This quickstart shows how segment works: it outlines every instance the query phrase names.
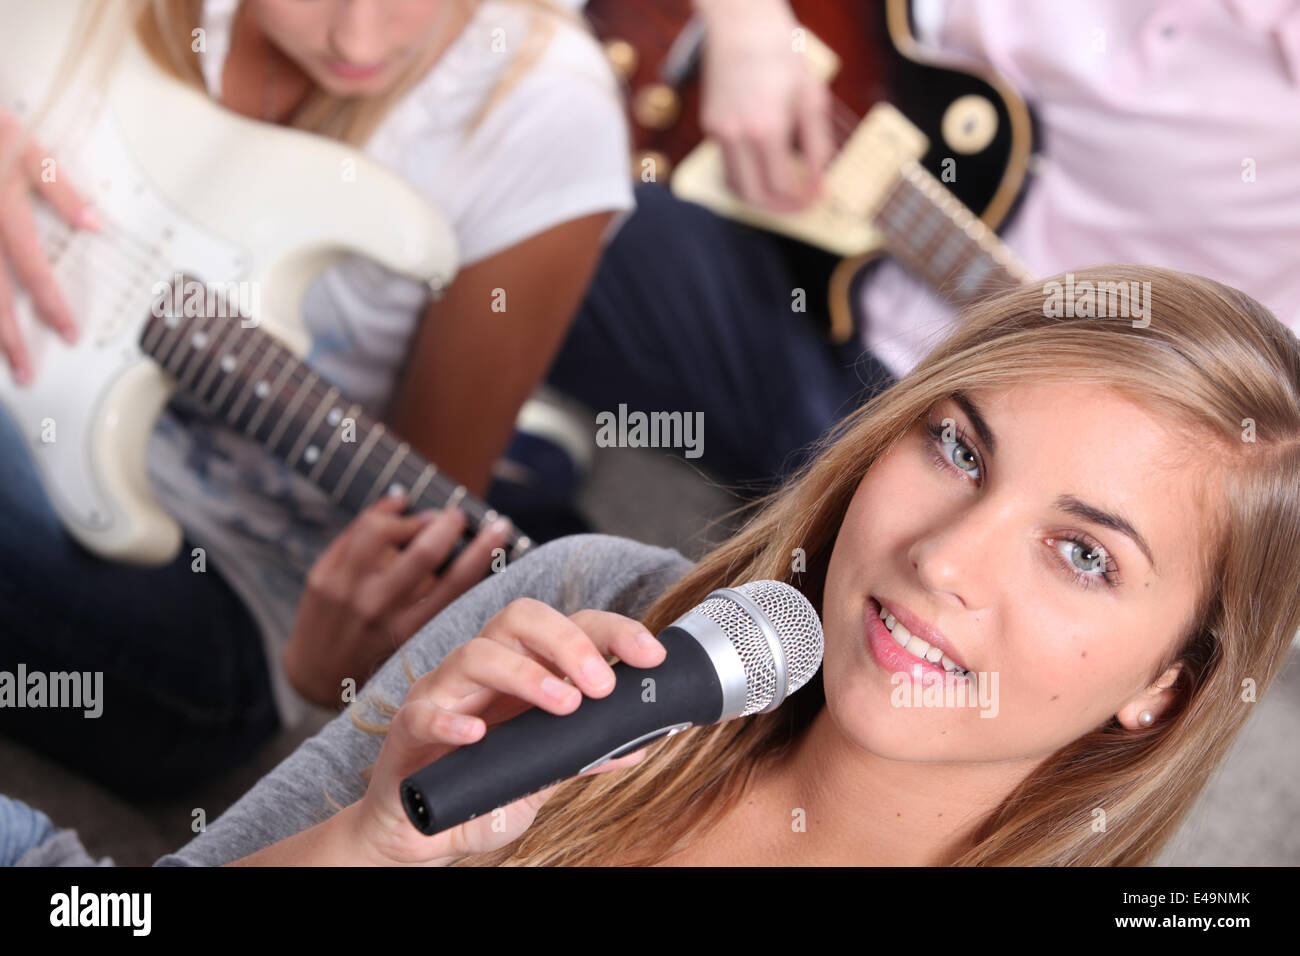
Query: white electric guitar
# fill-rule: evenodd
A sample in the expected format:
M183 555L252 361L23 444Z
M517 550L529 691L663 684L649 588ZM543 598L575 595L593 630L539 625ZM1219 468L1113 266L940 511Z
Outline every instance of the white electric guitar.
M155 500L146 473L146 446L159 414L180 383L192 392L201 383L178 375L178 369L203 367L201 403L318 483L342 505L358 508L398 485L421 506L460 506L475 526L496 516L320 380L298 360L309 344L299 316L302 297L317 273L351 252L439 289L451 280L457 265L455 237L447 223L412 187L358 152L322 137L246 120L162 72L127 29L111 73L97 91L76 91L64 102L98 101L73 122L54 114L37 126L35 114L61 64L82 5L78 0L0 0L5 49L0 58L0 104L23 121L53 158L55 175L68 177L97 208L105 227L99 233L72 229L42 204L37 221L55 274L82 333L71 347L39 321L21 288L16 303L18 322L32 357L33 383L19 388L7 368L0 368L0 404L22 431L53 505L68 531L87 549L114 561L161 564L177 553L182 530ZM218 289L256 289L259 313L206 330L207 315L156 315L158 285L178 275ZM357 444L344 448L335 428L345 415L355 424ZM516 533L516 553L530 544Z

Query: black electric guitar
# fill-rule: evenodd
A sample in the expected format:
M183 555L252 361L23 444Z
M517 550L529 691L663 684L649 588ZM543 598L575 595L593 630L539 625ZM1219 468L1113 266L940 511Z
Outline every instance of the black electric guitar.
M699 123L699 60L704 36L688 0L590 0L586 13L613 66L626 82L637 155L635 174L652 167L675 194L775 234L809 296L808 313L830 315L830 338L844 342L852 335L860 286L879 257L891 254L957 307L1033 276L993 233L1007 218L1024 187L1033 143L1033 126L1027 105L1001 76L978 64L939 59L919 46L912 32L907 0L791 1L803 33L791 40L804 45L813 69L829 81L835 104L833 126L840 149L827 170L822 199L796 214L775 213L743 203L727 185L721 147L704 139Z

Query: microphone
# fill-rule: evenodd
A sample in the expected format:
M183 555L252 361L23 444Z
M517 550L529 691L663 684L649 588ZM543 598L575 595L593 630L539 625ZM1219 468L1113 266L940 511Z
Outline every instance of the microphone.
M815 675L823 659L823 628L811 603L793 586L774 580L762 580L711 592L704 601L663 630L659 637L668 652L664 662L653 668L634 668L621 661L613 666L617 683L606 698L584 697L575 712L560 716L535 707L489 730L481 740L452 751L403 780L399 792L409 820L425 835L435 834L636 750L660 736L669 736L696 725L707 725L774 709Z

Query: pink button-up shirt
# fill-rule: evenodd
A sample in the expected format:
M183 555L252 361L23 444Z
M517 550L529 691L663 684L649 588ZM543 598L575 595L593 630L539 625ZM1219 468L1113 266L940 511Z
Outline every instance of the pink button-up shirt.
M926 45L980 59L1004 74L1036 111L1043 160L1004 239L1036 274L1044 275L1116 260L1148 264L1205 275L1246 291L1300 333L1300 0L1094 0L1085 4L1047 0L951 0L941 12L937 33L918 37ZM880 267L864 292L863 342L897 376L905 375L952 326L953 310L891 260Z

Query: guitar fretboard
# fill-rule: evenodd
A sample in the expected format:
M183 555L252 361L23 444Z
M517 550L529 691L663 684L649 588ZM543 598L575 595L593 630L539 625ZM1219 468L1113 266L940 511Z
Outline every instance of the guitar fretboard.
M329 495L334 503L357 514L389 492L405 492L412 510L459 508L466 516L466 538L500 516L443 473L323 379L271 335L234 317L158 315L156 309L145 325L139 345L175 378L181 391L191 396L206 413L256 442ZM534 542L514 528L506 547L510 561L523 556Z
M991 230L948 191L943 185L915 161L907 161L899 171L898 179L875 212L874 220L884 234L888 250L941 295L959 308L990 294L1034 278L1030 271Z

